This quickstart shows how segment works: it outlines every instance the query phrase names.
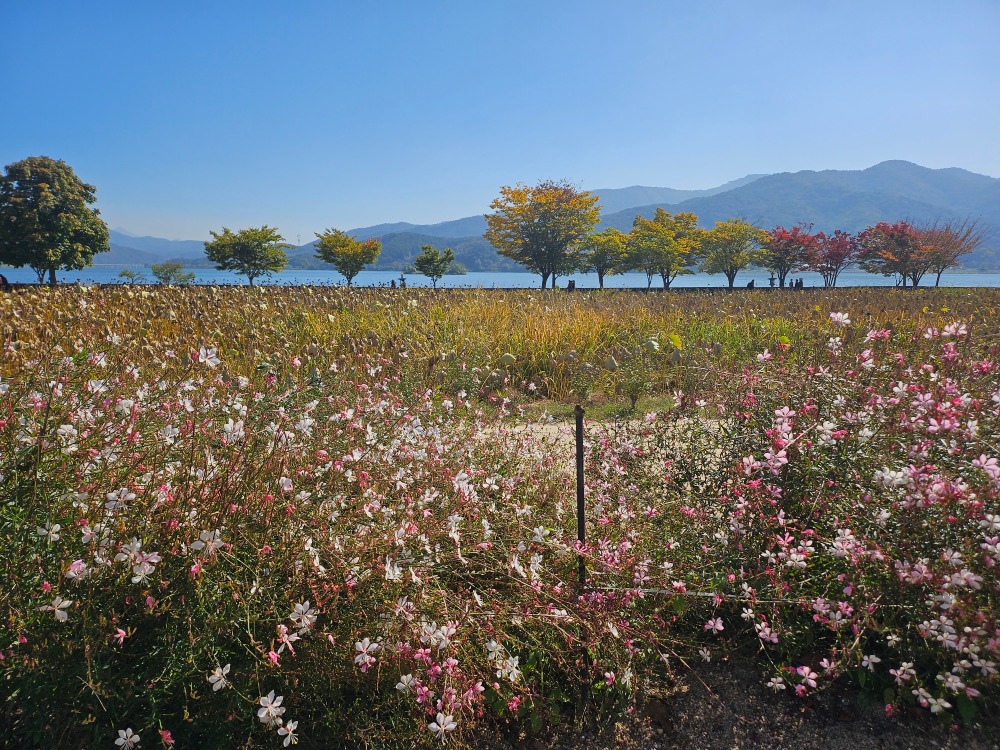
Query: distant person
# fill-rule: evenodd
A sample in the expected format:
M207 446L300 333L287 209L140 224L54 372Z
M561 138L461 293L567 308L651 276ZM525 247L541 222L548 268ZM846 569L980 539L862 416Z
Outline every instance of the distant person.
M395 280L394 279L390 281L390 288L392 289L396 289L397 287Z
M568 280L566 288L566 291L575 291L575 280Z
M747 283L746 288L749 289L754 289L755 287L755 281L752 279Z
M770 288L774 288L776 283L776 278L774 274L772 273L769 279L769 284Z
M10 284L8 280L4 274L0 274L0 290L4 291L8 291L10 288Z

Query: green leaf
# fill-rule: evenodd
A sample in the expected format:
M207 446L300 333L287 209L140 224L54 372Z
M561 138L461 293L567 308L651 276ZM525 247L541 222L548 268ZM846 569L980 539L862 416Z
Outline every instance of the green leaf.
M960 715L966 724L971 724L978 713L978 706L973 700L966 695L962 694L957 697L957 708Z

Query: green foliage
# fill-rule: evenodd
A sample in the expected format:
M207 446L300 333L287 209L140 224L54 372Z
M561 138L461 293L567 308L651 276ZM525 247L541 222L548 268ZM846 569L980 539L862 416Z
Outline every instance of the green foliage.
M650 282L654 275L660 275L664 288L669 288L671 282L677 275L693 273L689 267L699 260L702 238L705 233L697 227L697 215L690 213L680 213L673 215L658 207L653 220L648 220L636 215L628 240L629 266L645 271Z
M582 253L580 265L580 269L585 272L593 271L598 275L599 287L603 290L605 276L623 273L628 269L627 240L628 236L611 226L601 232L589 234L581 244Z
M128 283L133 284L144 281L144 275L141 271L139 272L133 271L129 269L125 269L118 273L118 277L124 280Z
M336 270L346 278L348 287L352 285L354 279L365 267L377 261L381 251L381 243L373 238L360 241L344 232L336 229L328 229L323 233L316 233L317 241L315 254L317 258L333 265Z
M167 285L183 285L192 283L195 278L195 273L183 270L183 264L176 261L167 261L159 264L152 264L151 269L152 273L159 283Z
M704 242L705 255L699 270L708 274L722 273L726 276L730 288L733 288L736 274L751 265L760 265L766 261L766 251L761 248L767 237L765 232L742 219L736 219L716 222L713 228L705 233Z
M214 240L205 243L206 256L214 263L219 270L233 270L247 277L251 287L255 278L280 271L287 265L287 256L284 250L293 246L285 243L277 229L265 225L259 228L248 228L235 233L224 226L222 233L210 232Z
M36 272L40 283L48 276L49 284L56 284L56 270L79 270L91 265L96 254L110 250L108 229L97 210L88 206L96 201L96 188L81 181L64 161L43 157L30 157L7 166L0 180L0 263L18 267L28 266Z
M422 251L415 259L413 264L415 271L431 279L434 289L440 278L447 274L455 258L454 251L450 248L439 250L428 243L422 247Z

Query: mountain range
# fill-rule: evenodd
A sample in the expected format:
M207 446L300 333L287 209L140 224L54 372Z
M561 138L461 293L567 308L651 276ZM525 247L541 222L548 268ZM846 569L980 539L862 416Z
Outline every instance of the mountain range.
M930 169L905 161L886 161L864 170L828 170L748 176L711 189L693 190L640 186L590 191L601 197L602 217L598 230L609 225L628 232L636 215L651 217L659 207L672 212L695 212L702 226L711 227L716 221L739 216L764 228L812 223L817 231L840 229L855 232L880 221L908 220L918 222L972 218L991 228L991 235L983 247L962 260L966 268L977 270L1000 270L1000 179L956 168ZM482 214L426 225L399 222L356 228L348 232L358 238L379 237L383 248L376 270L404 270L426 243L455 249L456 259L472 271L514 271L523 269L500 255L482 236L487 227ZM117 229L111 231L111 252L97 255L95 263L147 265L165 260L177 260L189 267L211 267L204 255L204 242L141 237ZM331 268L314 257L312 242L289 251L289 267L301 269Z

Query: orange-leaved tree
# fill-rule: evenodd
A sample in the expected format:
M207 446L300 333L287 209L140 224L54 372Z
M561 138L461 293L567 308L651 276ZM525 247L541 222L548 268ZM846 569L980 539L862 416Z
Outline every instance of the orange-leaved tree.
M887 276L900 275L903 288L910 284L914 287L918 286L921 279L930 268L932 261L929 248L921 234L913 225L904 220L893 224L881 222L864 230L858 237L860 248L859 265L862 270Z
M962 220L952 220L934 223L919 230L922 246L927 249L930 262L929 272L936 274L935 287L939 285L942 273L946 270L960 265L960 258L974 251L985 242L988 236L987 229L979 224L976 220L966 218Z

